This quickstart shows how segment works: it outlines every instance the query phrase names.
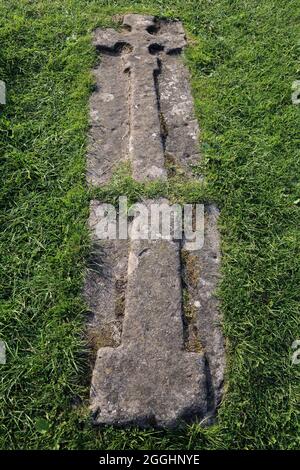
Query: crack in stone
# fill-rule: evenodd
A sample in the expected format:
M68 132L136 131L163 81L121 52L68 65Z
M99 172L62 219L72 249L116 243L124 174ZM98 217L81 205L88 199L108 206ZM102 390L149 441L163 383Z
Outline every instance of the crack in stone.
M130 67L128 67L124 69L124 74L126 75L127 79L127 101L126 99L128 118L128 125L126 133L123 138L128 138L127 143L127 147L126 156L127 160L130 160L131 149L130 145L131 133L132 126L131 128L131 103L132 91L131 76L131 72Z

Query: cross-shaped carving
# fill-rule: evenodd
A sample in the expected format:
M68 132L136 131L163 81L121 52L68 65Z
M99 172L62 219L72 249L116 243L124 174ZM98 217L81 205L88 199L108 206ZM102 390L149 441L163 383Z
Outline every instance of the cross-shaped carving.
M166 171L164 167L164 155L163 132L159 107L159 92L157 88L157 82L155 78L160 69L160 61L156 54L162 52L169 54L180 52L186 44L184 31L180 22L172 23L172 35L167 33L160 33L159 24L153 16L125 15L123 22L123 32L118 32L112 29L96 29L93 43L100 52L121 53L124 64L124 73L129 73L130 85L130 125L129 154L133 169L133 177L138 180L161 178L166 177ZM174 36L174 24L177 33Z

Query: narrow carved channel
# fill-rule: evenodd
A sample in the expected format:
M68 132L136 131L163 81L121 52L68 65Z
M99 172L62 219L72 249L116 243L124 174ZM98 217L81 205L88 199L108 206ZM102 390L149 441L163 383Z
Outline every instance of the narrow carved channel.
M160 59L159 58L157 59L158 63L158 69L154 70L153 74L154 84L157 101L157 109L159 117L160 127L160 134L164 153L165 155L166 144L166 140L168 135L168 131L167 126L164 115L161 109L160 97L159 82L159 75L161 74L162 70L162 63Z

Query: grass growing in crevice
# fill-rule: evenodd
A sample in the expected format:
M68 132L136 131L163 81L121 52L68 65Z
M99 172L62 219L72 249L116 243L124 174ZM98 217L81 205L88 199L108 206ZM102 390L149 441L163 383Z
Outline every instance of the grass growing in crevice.
M233 2L229 0L119 1L68 0L58 1L0 0L0 79L7 83L7 105L0 110L1 208L1 278L0 339L7 343L7 365L0 365L0 448L7 449L136 449L299 448L299 391L300 367L291 365L292 342L300 336L299 295L299 108L291 103L291 85L299 76L299 3L295 0L247 0ZM84 332L85 312L81 291L89 242L86 224L91 196L116 204L118 195L127 195L131 202L144 198L165 196L177 202L216 201L221 209L220 228L222 233L223 275L220 291L228 349L227 394L216 426L204 430L197 424L173 431L104 428L100 432L91 426L88 411L89 372L86 361L87 349ZM182 19L191 41L186 57L191 70L196 109L201 129L201 144L206 180L205 185L183 182L176 177L165 184L154 183L144 186L133 181L124 170L117 174L111 184L94 192L87 191L85 180L86 137L88 126L88 99L92 86L91 70L97 59L91 44L91 31L97 26L112 26L112 17L126 11L144 12Z
M166 180L160 179L144 183L134 180L131 175L131 167L127 164L123 164L118 167L114 173L110 182L100 187L89 188L89 195L90 199L97 199L103 202L117 205L120 196L126 196L129 204L148 199L167 198L172 203L176 203L180 204L187 203L191 204L196 202L201 203L208 202L212 196L209 192L209 189L205 183L196 179L185 180L178 176L175 176Z

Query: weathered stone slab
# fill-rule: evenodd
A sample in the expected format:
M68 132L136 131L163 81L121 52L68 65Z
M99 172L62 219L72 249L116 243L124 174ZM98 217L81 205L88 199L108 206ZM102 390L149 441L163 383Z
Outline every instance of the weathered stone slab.
M98 352L92 380L91 402L96 424L130 424L166 426L173 426L181 420L197 416L202 419L207 414L207 395L205 367L205 360L203 354L184 351L180 245L180 241L168 240L135 240L131 242L128 263L128 272L122 338L120 347L114 348L100 348Z
M134 179L141 180L163 178L167 176L167 164L170 162L182 167L187 174L191 175L191 167L199 161L198 144L198 124L194 114L193 103L188 80L188 72L183 63L180 53L186 45L185 33L180 22L160 21L151 16L133 15L125 15L123 22L123 32L118 32L112 29L97 29L94 36L94 43L101 54L101 64L95 71L97 87L91 98L90 156L88 160L88 180L93 184L99 184L108 181L117 165L125 160L131 161Z

